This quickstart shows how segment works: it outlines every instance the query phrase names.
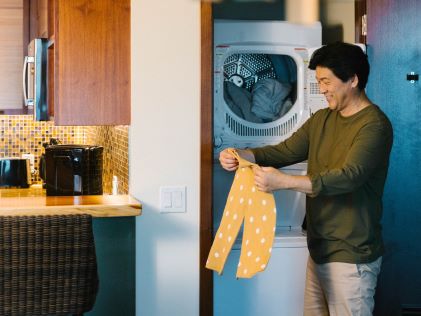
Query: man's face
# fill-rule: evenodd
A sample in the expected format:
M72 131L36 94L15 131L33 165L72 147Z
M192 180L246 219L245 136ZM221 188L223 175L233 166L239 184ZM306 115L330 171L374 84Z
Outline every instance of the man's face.
M315 72L316 70L316 78L318 82L319 86L320 92L325 95L327 101L330 109L336 111L342 111L348 106L348 102L353 93L352 89L356 84L353 78L345 82L336 77L330 69L325 67L317 66Z

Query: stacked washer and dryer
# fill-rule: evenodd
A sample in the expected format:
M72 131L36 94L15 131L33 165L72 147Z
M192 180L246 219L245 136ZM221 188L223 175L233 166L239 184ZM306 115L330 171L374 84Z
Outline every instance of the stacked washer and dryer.
M275 144L289 137L317 110L327 106L324 96L320 94L314 71L308 70L308 63L313 51L321 46L321 23L309 25L294 24L278 21L248 21L214 20L214 162L213 185L214 233L217 231L233 179L234 173L223 170L219 165L218 158L220 151L228 147L244 148ZM302 316L303 308L306 264L308 256L305 232L302 228L305 212L305 194L284 190L275 192L277 211L276 235L269 264L264 272L258 274L251 279L236 279L236 272L241 250L241 231L228 258L222 276L214 274L214 315L219 316L241 315L242 316L271 315ZM306 174L307 164L305 162L283 168L284 172L295 174Z

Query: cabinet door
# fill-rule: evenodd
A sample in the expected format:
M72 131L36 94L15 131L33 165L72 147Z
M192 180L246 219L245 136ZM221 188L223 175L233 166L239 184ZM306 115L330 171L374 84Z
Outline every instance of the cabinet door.
M97 1L75 0L54 0L54 120L57 125L126 125L130 123L130 0L105 0Z
M22 78L23 56L23 0L0 0L0 7L0 81L0 114L5 110L18 111L22 111L23 104L22 91Z
M30 33L29 40L36 38L48 38L47 12L47 0L28 0L29 9L30 29Z

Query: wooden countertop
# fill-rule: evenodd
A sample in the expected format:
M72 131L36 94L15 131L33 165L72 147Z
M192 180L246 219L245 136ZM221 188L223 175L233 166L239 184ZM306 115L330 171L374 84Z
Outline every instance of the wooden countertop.
M46 196L45 191L41 188L33 187L28 189L0 189L0 216L17 216L46 215L89 214L96 217L110 217L137 216L141 214L141 203L129 195L95 195L73 196Z

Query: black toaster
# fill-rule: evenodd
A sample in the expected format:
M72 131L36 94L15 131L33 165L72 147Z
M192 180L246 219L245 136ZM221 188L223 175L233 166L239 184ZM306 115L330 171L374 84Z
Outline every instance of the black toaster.
M4 187L8 188L11 187L24 188L28 188L31 180L30 167L29 160L21 158L0 158L0 187Z

